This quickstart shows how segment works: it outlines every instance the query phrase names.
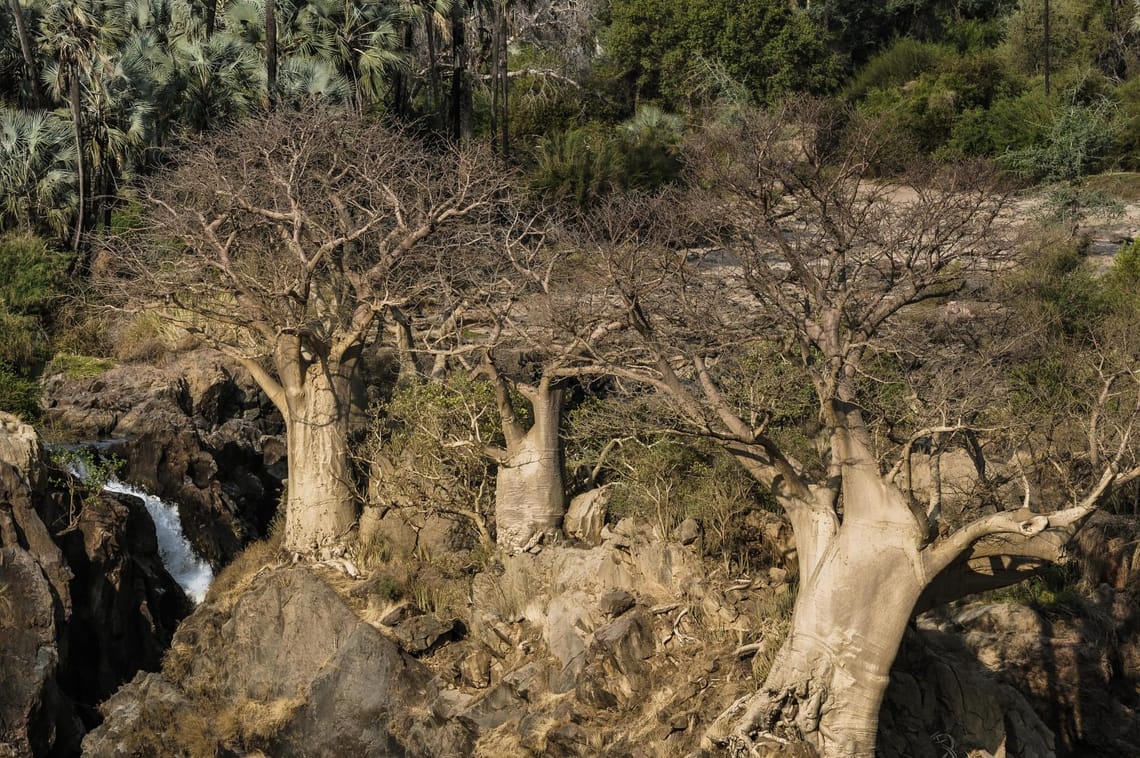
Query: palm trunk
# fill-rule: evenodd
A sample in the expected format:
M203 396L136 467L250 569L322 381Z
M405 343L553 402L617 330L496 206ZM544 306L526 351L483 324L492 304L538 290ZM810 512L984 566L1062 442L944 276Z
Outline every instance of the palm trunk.
M269 100L272 104L275 95L277 75L277 29L275 11L276 0L265 0L265 23L267 91Z
M33 105L39 107L44 101L38 77L32 40L27 28L20 0L10 0L10 5L21 47L21 51L24 61L25 70L33 100Z
M463 118L465 102L463 83L464 68L463 53L465 44L464 37L464 25L460 15L461 11L457 8L453 11L452 26L452 68L451 91L451 117L452 137L457 145L461 140L463 135Z
M566 505L563 481L563 466L559 434L562 400L562 390L539 388L532 401L535 422L524 434L508 442L506 459L501 463L496 477L495 511L498 544L504 549L515 550L530 546L546 535L557 533L561 527Z
M287 550L304 554L317 554L323 549L342 541L355 522L355 502L348 447L351 381L348 375L322 369L319 363L308 368L303 389L288 390L287 436L288 440L288 486L284 543Z
M77 215L73 243L73 252L79 253L82 240L86 214L87 203L85 161L82 140L81 105L80 85L77 71L73 69L70 73L69 104L73 121L73 129L76 151L77 183ZM85 257L77 258L76 265L78 272L85 275L87 267Z
M217 0L204 0L204 7L205 15L204 19L205 25L205 37L208 41L212 37L215 31L216 21Z

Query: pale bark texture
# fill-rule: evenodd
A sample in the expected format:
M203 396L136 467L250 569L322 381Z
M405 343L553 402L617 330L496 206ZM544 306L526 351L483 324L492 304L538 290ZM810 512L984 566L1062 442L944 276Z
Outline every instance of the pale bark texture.
M326 376L320 366L309 366L304 386L294 391L285 391L289 411L286 417L288 448L288 471L285 531L285 544L300 552L318 553L320 549L341 541L351 529L356 519L355 498L348 446L350 409L345 402L350 395L350 377L343 375Z
M502 549L515 550L531 547L539 540L560 533L566 505L563 477L562 449L559 438L562 398L562 390L543 388L532 392L533 424L524 431L517 420L504 423L507 443L496 474L495 513L497 543Z

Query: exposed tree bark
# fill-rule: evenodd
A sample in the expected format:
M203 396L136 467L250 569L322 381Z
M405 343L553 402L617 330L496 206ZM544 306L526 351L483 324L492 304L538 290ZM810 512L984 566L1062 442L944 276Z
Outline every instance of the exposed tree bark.
M498 546L509 551L527 548L544 538L560 532L566 508L562 449L560 437L563 391L553 386L547 376L536 386L517 386L532 408L532 424L526 429L515 412L507 383L488 361L484 369L495 385L497 403L506 443L505 449L488 451L500 464L496 475L495 506L496 535Z
M285 385L288 462L287 498L284 545L287 550L304 554L319 554L321 549L342 542L356 521L355 496L348 449L351 389L355 360L331 364L314 362L299 372L287 365L280 375L301 378L301 386ZM294 358L282 356L285 360L291 362Z
M1131 407L1125 392L1094 386L1088 404L1113 415L1111 429L1094 412L1088 436L1080 428L1071 439L1088 438L1088 460L1108 461L1091 487L1086 468L1073 467L1070 491L1088 488L1082 502L1052 513L1003 510L992 488L978 492L964 526L952 529L941 492L948 474L935 459L931 497L920 503L913 495L908 470L913 437L899 450L868 426L875 412L899 414L896 405L876 406L874 359L890 360L907 387L949 392L940 414L920 406L904 423L924 428L936 459L952 433L967 446L979 472L985 472L979 446L968 424L950 422L997 409L986 393L1009 388L998 376L989 387L966 383L969 370L939 359L938 350L977 356L978 340L945 336L925 354L914 337L934 302L1010 269L1011 255L997 222L1004 198L978 164L917 170L892 184L870 176L887 145L876 124L815 101L801 101L692 141L688 161L703 188L683 196L603 200L583 221L580 244L596 259L593 308L609 308L606 314L567 320L590 361L578 371L600 374L656 391L677 430L718 441L782 505L795 534L801 584L788 636L764 685L729 709L709 732L706 747L732 745L736 755L761 755L764 739L807 742L824 756L873 756L879 708L905 626L918 608L1024 578L1064 555L1064 546L1113 486L1140 475L1122 464L1137 458L1129 440L1140 406ZM776 426L785 406L756 366L768 359L793 366L793 380L811 384L818 414L805 409ZM589 331L608 318L624 324L597 340ZM1135 358L1117 355L1137 392ZM1022 439L1005 437L1003 456L1016 455ZM798 461L791 453L814 447L819 461ZM694 248L712 237L721 248ZM1117 450L1097 458L1097 447ZM900 451L895 468L885 458ZM796 447L781 441L794 433Z
M102 282L125 303L159 311L240 361L285 417L289 468L285 547L301 555L322 554L345 537L355 521L355 495L348 453L349 428L356 395L360 355L392 332L382 323L388 314L401 326L404 311L443 309L438 288L456 250L481 250L495 234L496 209L510 203L503 179L486 152L427 150L400 132L343 113L277 111L253 126L255 138L234 133L211 136L180 163L180 169L149 186L150 226L119 239L118 270ZM154 244L153 234L181 244Z
M10 5L20 43L24 63L25 71L33 101L32 105L38 107L44 102L43 93L40 84L32 39L29 33L20 0L10 0Z

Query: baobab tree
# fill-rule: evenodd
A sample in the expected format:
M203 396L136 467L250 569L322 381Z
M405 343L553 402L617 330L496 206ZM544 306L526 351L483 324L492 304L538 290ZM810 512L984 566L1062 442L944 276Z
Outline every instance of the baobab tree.
M589 308L605 310L626 327L590 344L592 364L579 367L653 389L670 407L683 431L717 440L778 502L795 530L800 588L789 633L759 691L735 702L708 731L708 746L727 746L736 755L761 755L766 741L807 743L824 756L873 756L880 705L905 627L915 612L986 589L1012 584L1064 557L1064 546L1114 488L1137 477L1131 424L1140 402L1133 350L1102 351L1088 399L1085 434L1069 437L1090 448L1072 457L1070 487L1034 491L1026 475L1023 495L1008 505L998 485L978 488L976 507L945 509L907 475L920 446L930 455L960 443L981 463L1028 468L1058 464L1060 457L1042 458L987 425L1009 394L1000 365L977 360L991 325L979 320L961 331L956 350L908 335L923 335L931 313L945 312L947 301L988 283L1016 265L1011 245L1001 236L1002 195L984 164L917 167L895 181L872 178L892 147L877 129L831 106L801 102L703 133L688 153L701 189L681 197L615 201L598 211L588 247L593 279ZM757 378L772 359L795 367L818 401L818 414L791 431L780 418L778 393ZM878 414L879 369L892 359L894 372L913 397L907 424ZM969 365L979 365L996 384L966 380Z
M150 224L120 241L113 285L131 307L157 309L240 361L282 413L287 431L289 476L285 516L285 547L309 555L344 539L356 520L353 478L348 455L349 420L362 353L389 334L382 322L396 309L443 307L435 278L464 250L468 273L478 272L469 251L494 245L496 209L510 201L505 180L479 149L428 148L402 132L335 111L280 112L209 139L177 157L178 168L153 180L145 190Z
M403 349L402 373L406 381L439 381L448 370L467 372L472 379L487 382L498 429L493 442L479 431L480 414L471 414L471 435L450 441L452 448L475 452L494 463L494 515L496 544L506 551L521 551L560 533L567 503L561 432L567 377L574 376L584 342L560 339L571 331L559 326L568 300L577 300L576 267L568 255L566 242L559 242L552 210L517 206L499 216L502 232L494 255L478 255L483 272L477 282L454 273L439 280L462 286L447 298L460 307L427 314L402 313L398 328ZM456 266L468 268L470 258L457 258Z

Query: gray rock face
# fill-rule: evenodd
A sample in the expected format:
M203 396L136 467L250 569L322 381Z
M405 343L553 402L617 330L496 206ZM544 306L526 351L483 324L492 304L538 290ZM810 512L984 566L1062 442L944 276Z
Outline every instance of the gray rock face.
M574 497L571 501L564 518L563 529L567 536L590 545L600 544L602 529L605 523L606 512L612 491L612 486L606 485L583 493Z
M280 416L245 373L225 363L217 353L204 350L183 355L171 366L126 365L110 369L97 377L73 378L58 374L45 381L45 420L66 436L81 441L111 439L109 451L128 461L126 478L144 485L150 492L178 504L185 533L198 552L216 565L229 561L247 540L261 536L274 511L285 470Z
M427 705L438 695L431 672L370 625L362 621L332 588L307 568L293 566L264 574L240 597L224 620L209 605L201 607L177 633L174 645L194 646L195 652L177 681L138 678L102 707L106 721L85 739L84 750L93 755L116 740L166 744L180 739L178 728L145 718L148 701L157 687L175 711L176 723L187 720L219 725L214 737L247 750L261 750L273 756L351 755L384 756L439 756L468 754L471 740L463 724L434 717Z
M998 680L1022 693L1055 735L1058 754L1121 755L1140 755L1140 714L1136 709L1136 693L1140 692L1140 671L1129 658L1137 655L1137 612L1133 599L1104 586L1098 596L1099 607L1069 614L1043 614L1030 607L1012 604L974 606L954 617L954 623L968 652Z
M885 758L943 758L950 754L982 758L1007 757L1040 758L1056 755L1053 734L1018 690L991 678L954 637L934 632L908 635L891 674L891 681L880 718L879 735L879 754Z
M76 744L83 731L73 707L60 690L56 680L59 665L58 630L56 624L56 609L51 588L33 554L18 547L4 547L0 552L0 637L3 643L3 653L0 659L0 736L0 755L4 754L4 745L11 755L45 755L63 752Z

